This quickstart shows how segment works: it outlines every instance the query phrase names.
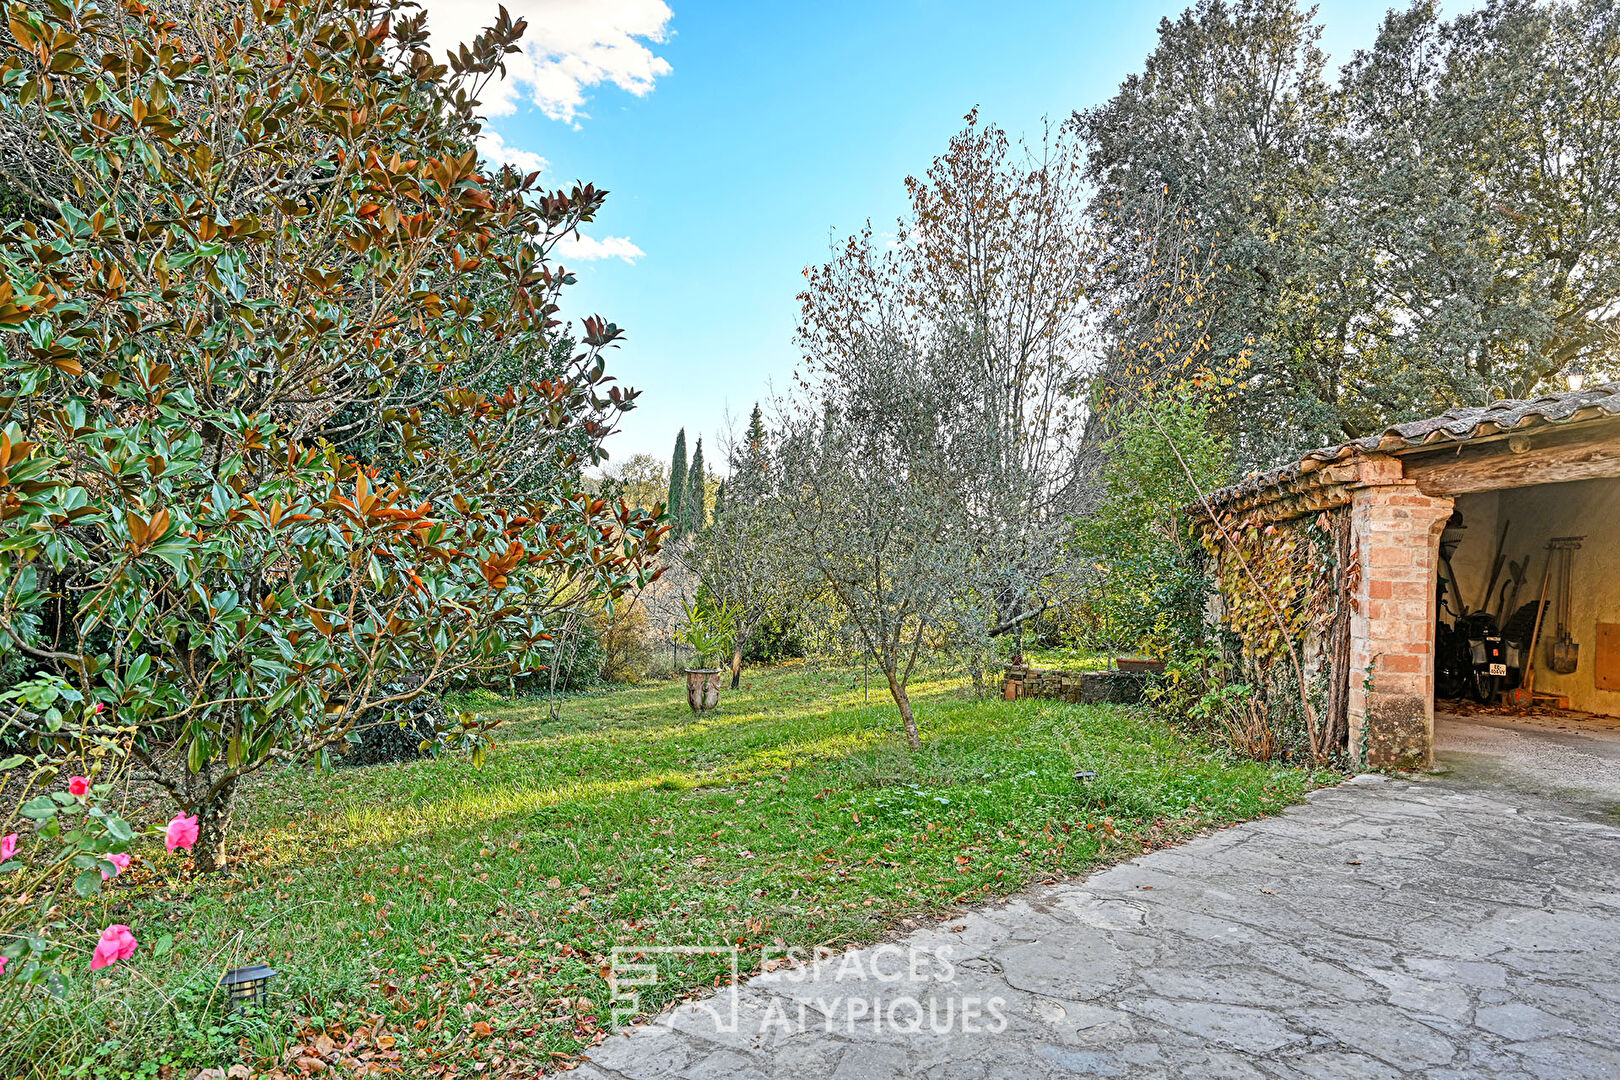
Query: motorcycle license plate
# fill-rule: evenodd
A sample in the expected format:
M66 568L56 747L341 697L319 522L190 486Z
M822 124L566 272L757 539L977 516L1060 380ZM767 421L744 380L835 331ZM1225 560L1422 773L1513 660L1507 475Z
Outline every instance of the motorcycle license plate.
M1507 676L1507 665L1504 663L1493 663L1489 665L1489 674L1492 676Z

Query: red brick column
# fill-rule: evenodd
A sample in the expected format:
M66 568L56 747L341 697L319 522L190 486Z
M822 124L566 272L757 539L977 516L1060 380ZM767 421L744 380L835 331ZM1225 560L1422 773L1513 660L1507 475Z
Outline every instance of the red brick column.
M1360 569L1353 589L1348 699L1349 749L1352 760L1374 767L1427 768L1433 763L1433 718L1434 636L1439 537L1454 507L1452 498L1427 496L1402 477L1399 460L1375 456L1362 461L1361 483L1352 493L1352 550Z

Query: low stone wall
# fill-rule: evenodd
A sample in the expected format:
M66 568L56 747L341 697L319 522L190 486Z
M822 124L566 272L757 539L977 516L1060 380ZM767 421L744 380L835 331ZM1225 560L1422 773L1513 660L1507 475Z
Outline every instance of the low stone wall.
M1025 665L1010 665L1006 670L1004 680L1004 695L1008 701L1025 697L1054 699L1075 703L1100 703L1139 704L1155 676L1145 672L1099 671L1068 672L1060 670L1035 668Z

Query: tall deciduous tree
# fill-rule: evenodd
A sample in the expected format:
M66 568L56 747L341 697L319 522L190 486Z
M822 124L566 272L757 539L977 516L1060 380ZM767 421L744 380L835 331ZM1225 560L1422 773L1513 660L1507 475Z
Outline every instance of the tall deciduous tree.
M1091 378L1109 349L1107 288L1128 285L1153 298L1137 324L1143 341L1119 352L1129 360L1151 351L1190 364L1197 354L1180 343L1201 339L1195 274L1176 244L1161 238L1157 221L1135 214L1124 228L1101 229L1088 218L1081 148L1073 126L1046 132L1036 143L1015 146L996 126L983 124L974 113L922 178L909 178L910 213L897 224L895 244L875 244L870 224L836 249L828 263L808 269L798 334L807 382L844 380L846 368L897 350L931 358L915 377L943 379L962 397L979 438L972 469L960 475L962 508L974 521L971 600L979 612L956 620L980 639L1018 632L1043 611L1074 596L1086 567L1072 543L1072 518L1086 507L1089 449L1085 431L1094 393Z
M1015 630L1064 595L1074 582L1076 566L1062 540L1077 488L1085 403L1082 386L1088 362L1087 336L1094 320L1085 295L1101 254L1085 224L1081 163L1075 139L1061 131L1030 146L1014 146L1000 128L982 123L975 112L923 178L909 177L910 213L896 225L896 244L874 245L870 226L848 239L827 264L808 270L798 334L810 378L853 359L902 348L920 355L936 351L935 341L952 338L952 357L974 368L977 378L961 389L995 432L992 457L977 461L982 470L965 478L964 509L977 518L983 597L994 611L987 621L993 634Z
M651 517L582 494L577 479L636 395L611 383L603 364L621 331L598 317L583 320L577 352L556 356L560 291L571 279L550 252L603 204L591 186L545 193L531 176L482 166L476 153L478 88L497 73L524 28L506 16L442 67L429 51L424 18L402 0L261 5L228 1L105 8L40 1L10 6L10 39L0 45L0 169L41 211L0 234L0 624L0 649L68 682L82 701L106 707L98 723L199 826L198 866L220 867L237 784L283 752L313 753L393 713L421 691L491 667L544 668L557 626L581 606L638 586L663 530ZM535 377L493 390L478 381L525 358L548 358ZM468 714L437 737L481 754L485 724ZM344 441L357 423L369 438Z

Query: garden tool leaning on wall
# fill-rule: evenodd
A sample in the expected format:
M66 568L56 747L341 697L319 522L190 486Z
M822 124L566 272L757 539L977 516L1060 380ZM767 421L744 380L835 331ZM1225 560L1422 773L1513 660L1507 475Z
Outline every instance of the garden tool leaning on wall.
M1579 646L1573 639L1571 633L1572 615L1573 553L1581 547L1580 541L1585 537L1557 537L1550 541L1550 557L1559 559L1559 590L1557 606L1557 633L1548 650L1548 666L1556 673L1568 675L1578 668Z

